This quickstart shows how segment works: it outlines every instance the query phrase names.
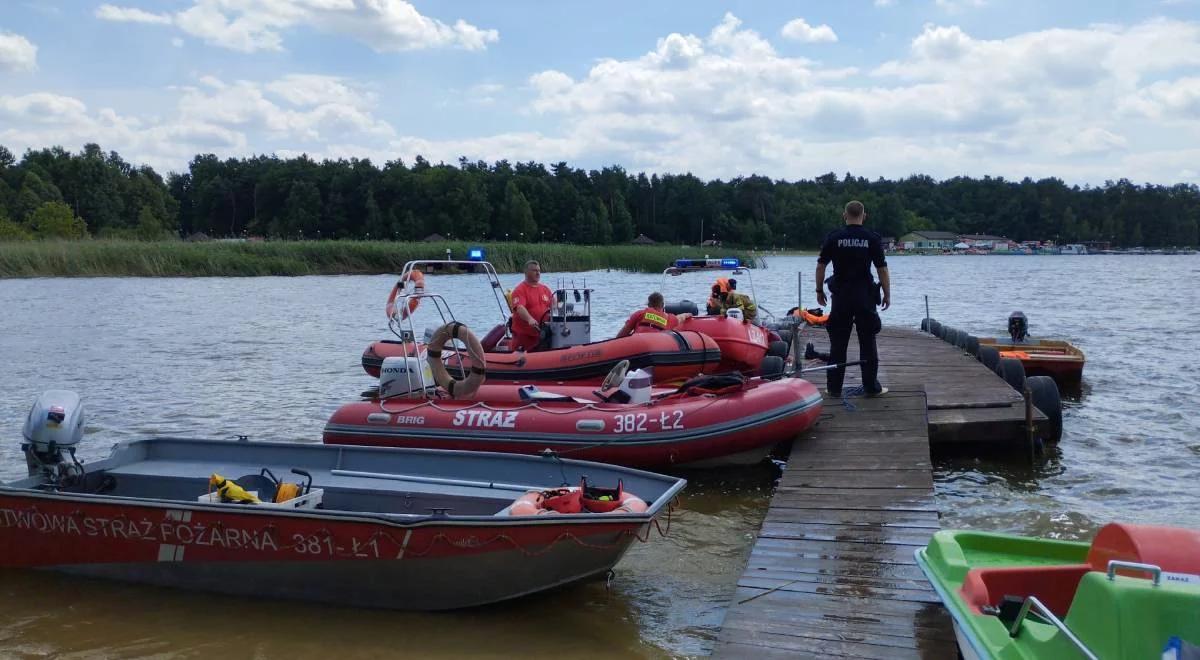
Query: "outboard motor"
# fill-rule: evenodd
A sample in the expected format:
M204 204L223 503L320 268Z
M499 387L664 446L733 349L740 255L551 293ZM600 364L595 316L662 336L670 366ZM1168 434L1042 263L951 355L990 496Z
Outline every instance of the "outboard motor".
M425 352L421 351L420 355L415 357L411 356L404 357L396 356L385 358L381 366L379 381L378 398L383 399L423 392L427 388L435 387L435 382Z
M1028 335L1028 326L1027 317L1020 311L1015 311L1008 317L1008 331L1010 336L1014 342L1020 342L1026 339Z
M561 282L553 297L550 313L549 334L549 349L557 349L591 343L590 328L590 295L593 291L587 287L585 282L582 287L576 287L573 280L569 284Z
M650 376L649 372L635 368L635 370L625 374L625 378L620 382L619 401L623 403L650 403Z
M74 485L85 475L84 468L75 456L75 451L83 436L84 428L84 409L78 395L74 392L62 390L49 390L40 395L31 408L23 429L24 442L21 446L27 460L28 472L30 476L42 475L51 488Z

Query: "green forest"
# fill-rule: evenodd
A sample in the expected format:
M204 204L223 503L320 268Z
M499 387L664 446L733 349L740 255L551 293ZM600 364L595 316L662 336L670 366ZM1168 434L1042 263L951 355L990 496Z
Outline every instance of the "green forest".
M659 242L694 245L706 240L759 249L811 248L840 223L840 209L849 199L861 199L868 207L868 225L887 237L922 229L1002 235L1015 240L1109 241L1115 246L1194 246L1199 242L1200 190L1194 185L1136 184L1123 178L1097 187L1069 185L1058 179L953 178L941 181L921 174L893 181L827 173L812 179L778 180L756 175L707 182L691 174L632 174L617 166L587 171L562 162L553 164L467 161L433 164L418 156L411 164L396 159L379 166L368 160L323 160L262 156L222 159L210 154L194 156L186 171L163 176L148 166L136 166L93 143L76 153L57 147L28 151L19 159L0 145L0 240L99 238L158 240L203 234L212 238L256 236L287 239L420 240L434 233L453 241L549 242L583 244L627 244L640 234Z

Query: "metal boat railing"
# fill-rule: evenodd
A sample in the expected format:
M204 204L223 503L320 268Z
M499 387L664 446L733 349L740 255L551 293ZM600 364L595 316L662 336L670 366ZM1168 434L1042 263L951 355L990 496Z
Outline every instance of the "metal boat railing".
M395 311L388 321L389 330L403 342L411 342L414 349L414 357L420 358L420 353L416 349L418 337L413 320L414 313L403 314L398 310L407 310L411 302L415 301L419 307L421 301L429 301L441 320L441 327L457 320L447 301L441 294L410 290L408 285L415 270L427 276L430 265L435 269L450 267L476 272L480 270L490 284L507 337L509 333L507 322L509 316L507 303L496 271L490 262L461 260L416 260L405 263L398 281L404 283L393 302ZM417 373L421 383L423 398L435 384L426 382L424 369L419 369ZM463 350L454 351L452 359L457 359L460 372L466 371L463 361Z
M750 295L757 309L763 313L756 321L759 325L768 319L775 320L775 315L759 303L757 297L752 275L749 268L741 266L734 268L729 268L713 266L692 268L681 268L672 266L665 269L662 274L662 279L660 287L660 293L665 291L668 277L676 277L688 273L719 271L728 271L730 275L735 275L740 278L744 276L750 283Z
M1021 625L1032 610L1048 621L1062 633L1087 660L1099 660L1098 656L1092 651L1056 616L1038 599L1033 596L1027 596L1024 601L1020 611L1010 629L1010 636L1015 639L1020 633Z

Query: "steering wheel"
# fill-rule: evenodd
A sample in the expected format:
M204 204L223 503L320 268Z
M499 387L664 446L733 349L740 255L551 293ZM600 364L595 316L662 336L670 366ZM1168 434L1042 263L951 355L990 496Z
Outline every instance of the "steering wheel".
M623 381L630 367L630 361L626 359L617 363L606 376L600 387L601 391L619 386Z

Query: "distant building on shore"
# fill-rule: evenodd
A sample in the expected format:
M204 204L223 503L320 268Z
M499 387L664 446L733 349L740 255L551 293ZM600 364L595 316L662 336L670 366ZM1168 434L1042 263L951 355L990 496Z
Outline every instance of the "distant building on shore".
M952 249L958 238L957 234L944 231L921 230L908 233L901 238L901 245L906 250L935 250Z
M636 245L654 245L656 242L644 234L640 234L631 242Z

